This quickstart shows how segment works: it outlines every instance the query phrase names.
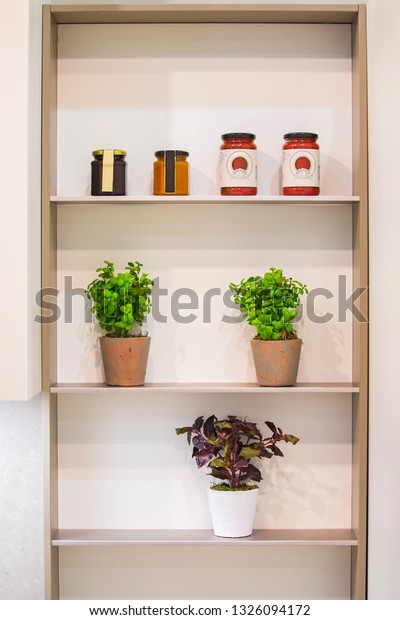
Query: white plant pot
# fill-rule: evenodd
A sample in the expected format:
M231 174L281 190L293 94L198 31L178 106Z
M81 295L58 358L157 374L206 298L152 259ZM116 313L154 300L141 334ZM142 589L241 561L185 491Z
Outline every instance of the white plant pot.
M257 504L258 493L259 489L255 489L247 491L220 491L210 488L208 494L210 510L214 533L216 536L233 538L250 536L252 533Z

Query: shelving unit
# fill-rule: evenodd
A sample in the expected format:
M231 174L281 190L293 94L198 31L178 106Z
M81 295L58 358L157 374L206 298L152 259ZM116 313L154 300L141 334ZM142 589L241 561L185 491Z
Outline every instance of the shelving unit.
M107 546L130 545L203 545L250 546L296 545L345 546L357 546L358 542L356 536L352 530L272 530L257 530L249 537L233 539L215 537L211 530L58 530L53 539L53 546Z
M168 196L163 197L155 196L118 196L114 197L100 196L79 196L75 197L53 196L50 197L50 202L56 204L65 206L72 205L89 205L96 206L114 204L123 204L158 205L173 204L186 205L197 204L218 206L216 205L247 204L291 206L296 205L321 206L326 206L343 204L351 205L359 202L359 196L311 196L307 197L295 196L290 197L281 195L277 196L258 195L246 197L214 196L195 196L178 196L174 197Z
M223 286L226 280L265 266L265 260L282 262L287 251L289 268L301 268L314 287L335 286L337 277L343 273L353 288L341 291L345 306L352 290L368 287L367 105L366 80L366 6L246 5L180 5L45 6L43 14L42 283L47 303L49 289L65 289L63 278L72 273L74 290L82 289L102 258L123 260L128 252L145 254L144 263L161 264L169 288L194 284L200 293L208 286ZM158 362L148 369L148 384L139 388L114 388L104 384L92 332L80 313L77 320L43 323L43 388L46 501L45 546L46 598L62 597L62 555L81 547L84 554L105 546L113 553L126 548L211 546L235 555L238 546L256 554L258 548L302 547L339 548L341 570L349 574L347 595L359 599L366 598L366 522L368 397L368 323L353 317L350 325L335 323L318 331L304 323L305 356L298 384L290 388L263 388L254 382L242 327L205 320L203 299L203 325L185 333L172 324L153 325L151 354ZM236 407L239 413L248 406L262 422L268 405L289 425L298 424L303 455L284 458L288 468L262 500L257 530L248 539L217 539L205 525L200 485L165 431L190 421L189 415ZM258 127L260 153L277 151L272 117L276 116L279 138L289 121L310 122L307 103L325 133L322 196L301 198L278 195L278 165L271 155L261 160L265 171L258 196L239 198L217 196L210 155L220 146L203 142L201 123L210 122L210 136L248 105L239 123ZM193 123L189 146L195 186L191 196L162 198L149 195L151 160L136 148L148 131L150 153L158 138L180 140L181 117L188 126ZM129 139L128 154L133 153L130 195L122 197L91 197L82 170L96 139L109 140L115 131L116 140ZM233 108L225 110L224 71L230 53L234 59L227 70L248 81L248 89L237 89ZM287 72L298 56L303 64L298 73L304 78L297 107ZM151 453L158 444L163 457L151 464L148 480L141 464L146 461L146 435L152 434ZM163 507L154 515L149 491L163 474ZM181 507L188 517L170 514L184 488L188 499ZM356 301L363 318L369 317L366 291ZM182 343L187 340L197 354L198 372ZM132 505L127 480L134 479L139 502ZM211 344L212 356L202 363L203 343ZM324 81L324 63L337 82ZM108 96L114 85L123 101ZM183 86L194 87L186 102ZM281 512L280 484L287 508ZM268 85L259 87L251 73ZM129 528L129 509L136 528ZM268 501L274 507L268 521ZM165 352L176 358L175 366ZM100 480L105 479L103 496Z
M51 387L50 392L54 394L96 394L119 393L159 393L163 394L174 393L201 393L210 394L215 393L236 394L240 393L249 394L262 394L266 393L273 394L307 394L318 393L322 394L331 393L359 393L359 386L351 383L298 383L294 386L277 388L263 387L256 383L239 383L235 384L223 383L147 383L143 386L137 387L113 387L106 384L88 383L60 383Z

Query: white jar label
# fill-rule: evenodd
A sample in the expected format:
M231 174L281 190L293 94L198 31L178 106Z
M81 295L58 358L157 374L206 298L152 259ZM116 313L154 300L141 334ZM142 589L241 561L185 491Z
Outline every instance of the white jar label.
M220 151L220 188L239 187L257 187L257 151L250 149L228 149Z
M298 187L320 187L320 174L319 149L285 149L282 155L282 184L283 188Z

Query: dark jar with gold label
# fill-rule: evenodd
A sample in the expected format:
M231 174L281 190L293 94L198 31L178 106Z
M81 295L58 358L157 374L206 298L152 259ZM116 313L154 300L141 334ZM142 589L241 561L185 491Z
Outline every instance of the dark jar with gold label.
M182 150L166 150L164 151L157 151L155 154L156 160L153 165L154 173L154 177L153 194L158 196L179 195L189 195L189 164L187 160L189 153Z
M91 163L91 196L122 196L126 195L126 165L125 158L127 153L123 150L106 149L98 150L92 152L94 159Z

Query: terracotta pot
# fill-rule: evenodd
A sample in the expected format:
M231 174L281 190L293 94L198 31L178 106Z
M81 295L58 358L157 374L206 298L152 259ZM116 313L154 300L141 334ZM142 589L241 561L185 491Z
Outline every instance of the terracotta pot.
M259 489L232 492L216 490L209 488L208 493L210 511L214 534L217 536L233 538L250 536L253 531L253 527L256 510Z
M107 385L127 387L144 385L151 337L120 338L100 337L100 344L106 381Z
M287 386L293 386L296 382L302 343L302 339L272 341L272 340L265 341L258 339L253 339L251 342L256 372L258 381L261 386L270 386L274 387Z

